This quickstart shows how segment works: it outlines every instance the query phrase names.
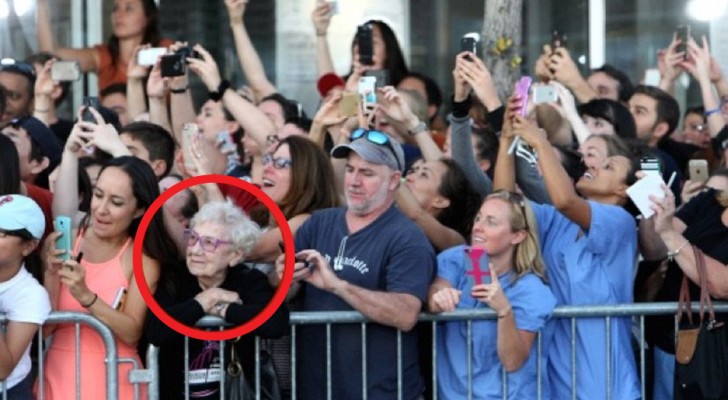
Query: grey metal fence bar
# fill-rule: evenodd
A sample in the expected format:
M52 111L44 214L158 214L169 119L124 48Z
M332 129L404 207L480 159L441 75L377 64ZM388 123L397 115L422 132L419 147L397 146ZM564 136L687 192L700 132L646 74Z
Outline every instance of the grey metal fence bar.
M105 346L106 352L105 356L106 378L106 398L109 400L116 400L118 397L118 364L119 360L114 336L111 330L99 320L89 314L63 311L57 311L51 313L46 320L46 324L65 323L74 323L76 334L76 370L77 374L76 385L76 397L80 397L80 378L78 377L79 363L78 347L79 341L80 325L84 324L95 330L100 336ZM42 366L44 357L43 350L43 327L38 332L39 343L38 360L39 364L40 394L39 399L44 399L43 382L44 371ZM0 326L4 326L8 322L4 314L0 314ZM0 385L2 389L3 398L7 398L7 393L5 389L5 384L3 381Z
M646 392L645 381L645 338L644 334L645 316L674 314L677 308L677 302L667 303L646 303L603 306L561 306L554 309L553 318L571 318L572 342L572 365L576 363L574 332L576 328L576 320L580 318L604 318L606 326L606 352L611 348L613 341L611 335L612 317L638 317L639 330L638 339L640 343L640 375L642 383L641 390L644 399ZM371 322L359 312L333 311L335 312L292 312L290 317L291 329L291 376L292 398L296 399L296 364L297 360L296 341L297 327L301 325L326 325L326 349L327 359L326 363L327 377L331 378L331 324L362 324L362 347L366 352L366 325ZM418 321L431 323L432 329L433 373L431 377L433 385L433 398L437 399L437 389L438 385L436 371L438 353L436 345L437 335L436 323L440 322L453 321L465 321L468 328L468 337L472 339L472 321L498 318L496 313L486 309L477 310L458 310L453 312L440 314L421 313ZM543 343L539 334L536 339L537 351L537 395L539 399L543 396L542 387L543 381L541 356ZM472 397L472 347L468 342L468 395ZM197 326L219 327L223 320L216 317L204 317ZM398 360L398 397L402 397L402 362ZM715 311L721 313L728 312L728 302L715 302L714 307ZM578 378L576 368L572 368L572 398L576 397L576 383ZM259 346L256 340L256 387L259 387ZM508 382L507 373L503 370L503 399L507 398ZM330 380L327 384L327 397L332 398L332 386L337 383ZM366 398L366 372L364 373L362 398ZM155 385L150 385L150 400L156 400L152 391L157 390ZM401 355L401 335L397 337L397 352ZM607 356L606 365L608 372L611 361ZM148 359L148 366L151 370L155 364ZM366 371L366 359L363 357L363 371ZM157 352L148 352L149 357L155 357ZM614 378L607 372L607 382ZM693 308L697 312L700 306L694 303ZM256 395L260 394L256 389Z

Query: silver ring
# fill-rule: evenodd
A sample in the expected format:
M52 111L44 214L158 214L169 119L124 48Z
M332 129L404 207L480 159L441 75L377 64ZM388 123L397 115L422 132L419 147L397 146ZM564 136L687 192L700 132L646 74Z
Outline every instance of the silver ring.
M216 311L219 313L224 309L225 305L224 303L217 303L215 306Z

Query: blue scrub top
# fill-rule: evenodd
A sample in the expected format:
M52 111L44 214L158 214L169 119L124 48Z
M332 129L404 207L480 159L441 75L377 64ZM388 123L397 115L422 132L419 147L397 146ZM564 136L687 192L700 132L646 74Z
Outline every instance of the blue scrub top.
M468 391L467 364L467 326L465 322L439 322L437 330L437 372L439 397L445 399L458 399L467 398ZM556 304L556 300L550 290L539 277L532 273L527 274L512 283L513 272L499 275L501 286L512 307L516 323L517 329L533 332L542 331ZM497 353L497 320L472 322L472 347L473 399L502 399L502 365ZM461 299L457 309L488 308L486 304L471 298L472 278L466 275L467 257L464 246L458 246L444 251L438 255L438 276L448 281L453 287L462 291ZM519 370L508 374L507 386L508 398L519 399L535 399L537 391L537 339L532 345L529 357ZM546 343L551 341L549 333L542 332L542 341ZM542 356L545 361L547 348L543 347ZM542 362L542 371L545 371L546 362ZM487 265L487 254L483 262ZM545 384L546 380L542 375L542 380Z

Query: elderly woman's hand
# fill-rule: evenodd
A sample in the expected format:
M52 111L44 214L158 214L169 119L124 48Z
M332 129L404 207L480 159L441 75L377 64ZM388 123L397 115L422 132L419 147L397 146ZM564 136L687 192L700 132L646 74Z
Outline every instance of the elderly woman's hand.
M240 303L241 301L238 293L220 288L210 288L203 291L196 296L195 299L202 307L206 314L224 316L224 311L226 310L226 306L233 303Z

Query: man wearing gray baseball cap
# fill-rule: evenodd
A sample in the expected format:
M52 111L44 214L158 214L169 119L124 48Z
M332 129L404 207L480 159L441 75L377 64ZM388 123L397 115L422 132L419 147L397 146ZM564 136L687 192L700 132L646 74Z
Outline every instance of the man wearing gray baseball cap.
M9 371L9 375L1 375L0 379L6 382L8 399L23 399L32 398L30 344L40 325L44 323L51 310L48 293L26 269L24 265L25 258L37 247L45 228L45 219L40 207L30 198L20 195L0 196L0 314L4 314L8 321L5 327L4 334L0 334L0 371Z
M327 382L333 382L332 397L344 399L361 398L363 386L369 399L396 398L398 393L397 376L401 376L403 398L411 400L421 397L424 388L418 365L417 332L413 330L435 270L434 251L422 231L395 206L395 197L404 168L404 156L401 145L382 132L357 128L351 135L351 143L334 147L332 157L346 159L344 184L347 206L317 211L299 228L294 241L297 253L292 292L304 285L303 306L304 311L359 311L373 322L368 324L366 332L366 349L362 348L361 327L356 324L331 326L331 377L321 365L327 364L325 341L326 332L324 326L307 326L297 331L298 381L298 397L308 399L326 398ZM283 273L285 260L283 255L275 262L280 277ZM401 330L401 359L398 360L397 330ZM366 369L362 368L362 352L366 359ZM362 382L366 370L366 384Z

